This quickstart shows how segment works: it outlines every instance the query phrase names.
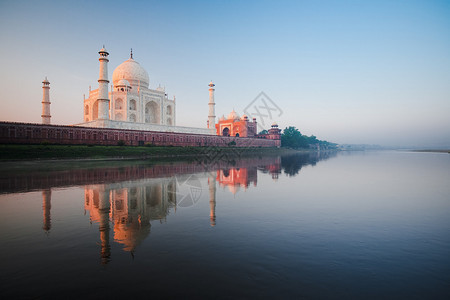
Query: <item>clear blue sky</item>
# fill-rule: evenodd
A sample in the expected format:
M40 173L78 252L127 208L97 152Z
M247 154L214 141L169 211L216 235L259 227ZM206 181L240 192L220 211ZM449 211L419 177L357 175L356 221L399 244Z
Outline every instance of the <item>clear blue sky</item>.
M148 72L152 89L162 84L170 96L177 95L177 125L204 127L207 119L208 84L211 79L216 83L216 115L228 114L233 108L239 113L263 90L284 112L281 116L272 118L282 127L295 126L303 133L339 143L363 143L411 146L450 146L450 1L167 1L8 1L0 0L0 78L2 83L0 120L40 122L42 93L41 82L46 75L51 83L52 122L56 124L82 123L82 94L88 94L89 85L97 89L98 69L98 51L104 43L110 54L109 77L117 66L129 57L129 50L133 47L134 57Z

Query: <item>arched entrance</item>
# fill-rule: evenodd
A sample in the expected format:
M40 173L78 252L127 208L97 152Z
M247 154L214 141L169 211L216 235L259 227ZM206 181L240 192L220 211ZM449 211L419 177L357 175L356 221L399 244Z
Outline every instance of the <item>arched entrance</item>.
M228 129L227 127L223 129L222 134L224 136L229 136L230 135L229 131L229 127Z
M160 109L159 105L155 102L153 101L151 101L147 103L145 107L145 123L160 124Z

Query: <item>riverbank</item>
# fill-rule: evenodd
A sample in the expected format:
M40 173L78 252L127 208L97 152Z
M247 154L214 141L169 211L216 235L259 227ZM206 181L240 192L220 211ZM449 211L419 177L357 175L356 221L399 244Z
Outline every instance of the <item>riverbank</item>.
M106 146L74 145L0 145L0 161L46 160L112 160L145 159L156 158L159 160L179 158L200 157L204 157L211 160L218 159L225 157L258 155L275 154L281 154L299 152L295 150L280 148L253 148L217 147L170 147ZM310 150L302 150L307 152Z

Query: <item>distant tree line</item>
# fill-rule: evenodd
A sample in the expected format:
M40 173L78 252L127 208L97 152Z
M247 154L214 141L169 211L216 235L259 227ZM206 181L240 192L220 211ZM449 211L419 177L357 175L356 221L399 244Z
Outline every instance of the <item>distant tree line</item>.
M313 135L310 136L302 135L300 131L294 126L290 126L285 128L281 136L281 147L287 147L297 149L303 148L304 149L312 148L329 149L337 149L337 144L326 141L319 140Z

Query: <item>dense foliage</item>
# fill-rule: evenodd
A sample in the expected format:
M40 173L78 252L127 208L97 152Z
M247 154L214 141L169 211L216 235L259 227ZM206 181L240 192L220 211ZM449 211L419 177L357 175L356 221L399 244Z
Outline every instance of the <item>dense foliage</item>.
M302 133L296 128L291 126L284 129L281 138L281 147L287 147L296 149L303 148L310 148L331 149L335 149L337 145L336 144L325 141L318 140L314 135L308 136L300 134Z

